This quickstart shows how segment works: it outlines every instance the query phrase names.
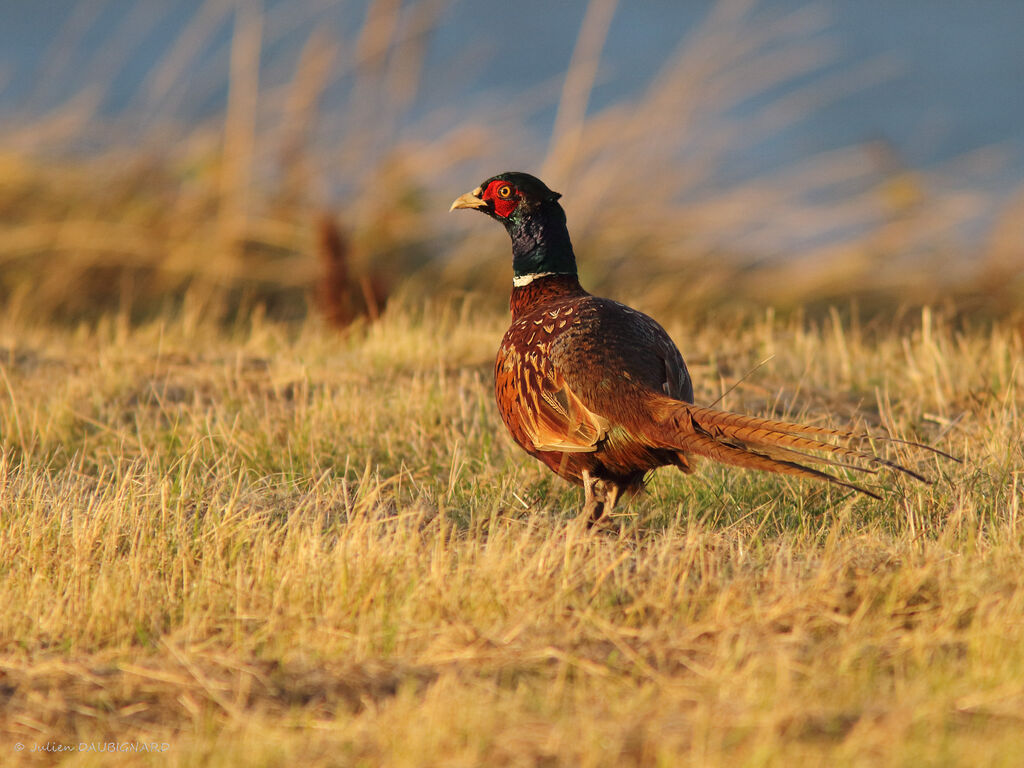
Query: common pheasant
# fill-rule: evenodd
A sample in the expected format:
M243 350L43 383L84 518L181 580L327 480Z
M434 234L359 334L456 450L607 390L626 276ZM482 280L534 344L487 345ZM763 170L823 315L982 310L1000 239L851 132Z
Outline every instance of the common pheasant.
M918 473L855 447L866 435L754 417L695 405L691 380L682 356L664 329L650 317L616 301L592 296L582 288L559 194L528 173L506 172L493 177L455 200L450 209L477 209L503 224L511 238L513 257L512 322L501 343L495 365L495 396L503 420L517 444L560 476L585 488L584 512L592 522L611 511L622 493L639 491L649 470L669 465L691 473L697 455L740 467L822 480L878 498L877 494L801 462L813 462L843 466L869 473L882 466L924 480Z

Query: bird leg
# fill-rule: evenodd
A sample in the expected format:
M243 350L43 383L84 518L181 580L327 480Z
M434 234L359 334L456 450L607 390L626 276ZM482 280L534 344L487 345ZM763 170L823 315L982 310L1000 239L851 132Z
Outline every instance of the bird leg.
M606 481L604 484L604 511L610 515L614 508L619 497L621 490L620 486L614 482Z
M595 477L587 470L582 470L585 499L583 513L587 520L587 528L592 527L607 514L610 515L621 493L621 488L617 483L607 480L603 480Z
M597 498L595 491L598 482L598 478L592 476L588 470L582 470L585 499L583 512L589 521L588 525L599 518L603 512L603 500Z
M621 490L620 486L612 481L604 480L599 480L595 485L592 505L585 505L584 512L589 514L586 527L591 528L603 520L607 521L619 497Z

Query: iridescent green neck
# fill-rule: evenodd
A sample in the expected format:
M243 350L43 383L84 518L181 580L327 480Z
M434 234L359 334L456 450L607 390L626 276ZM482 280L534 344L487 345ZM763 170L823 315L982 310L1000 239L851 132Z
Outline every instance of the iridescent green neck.
M554 274L577 275L576 261L567 228L564 211L556 201L545 201L538 206L514 211L504 223L512 240L514 277L524 279L531 275Z

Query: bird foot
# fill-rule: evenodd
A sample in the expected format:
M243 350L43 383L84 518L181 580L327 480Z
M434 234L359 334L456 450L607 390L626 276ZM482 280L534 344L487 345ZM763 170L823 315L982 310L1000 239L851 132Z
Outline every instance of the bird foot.
M605 504L603 500L594 500L584 505L582 516L586 518L588 529L593 527L605 515Z
M588 530L602 520L607 520L614 508L620 494L620 487L616 483L605 480L600 480L591 476L588 472L583 472L584 481L585 501L582 514L586 518Z
M586 519L588 528L592 527L603 515L605 510L605 489L603 483L599 482L598 478L592 476L589 471L584 470L582 474L585 498L582 515Z

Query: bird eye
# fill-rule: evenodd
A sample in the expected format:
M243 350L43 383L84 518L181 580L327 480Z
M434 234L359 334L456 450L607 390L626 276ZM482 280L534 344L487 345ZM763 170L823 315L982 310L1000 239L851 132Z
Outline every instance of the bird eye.
M512 189L509 185L505 185L500 187L498 191L498 195L502 198L509 198L512 193Z

